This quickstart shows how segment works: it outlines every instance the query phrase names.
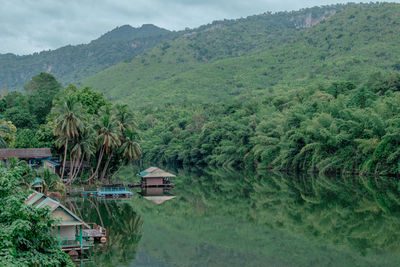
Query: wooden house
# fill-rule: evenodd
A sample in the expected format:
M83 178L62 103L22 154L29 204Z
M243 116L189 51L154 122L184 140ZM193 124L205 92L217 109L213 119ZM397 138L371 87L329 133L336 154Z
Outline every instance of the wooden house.
M13 149L7 148L5 149L0 149L0 160L2 160L5 164L7 167L7 160L11 158L16 158L21 160L25 160L31 167L41 167L44 159L48 159L52 156L50 148L19 148Z
M147 187L165 187L170 186L172 185L169 180L171 178L176 177L176 176L163 170L156 167L151 167L143 171L138 174L141 178L141 182L142 186Z
M60 221L54 226L54 235L57 236L60 245L63 251L69 251L73 250L77 251L81 251L88 248L93 245L92 241L89 237L84 235L84 228L91 228L86 223L63 205L57 201L42 194L38 192L34 192L25 201L26 204L33 206L37 208L42 208L46 207L49 208L55 218Z

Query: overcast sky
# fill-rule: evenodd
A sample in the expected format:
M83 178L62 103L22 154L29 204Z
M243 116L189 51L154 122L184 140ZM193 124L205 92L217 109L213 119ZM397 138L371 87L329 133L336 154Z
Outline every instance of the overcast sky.
M297 10L306 7L336 3L344 3L349 1L333 0L63 0L0 0L0 53L28 54L44 50L53 49L70 44L76 44L87 43L117 26L128 24L137 27L147 23L151 23L170 30L180 30L186 27L193 28L217 20L244 17L269 11Z

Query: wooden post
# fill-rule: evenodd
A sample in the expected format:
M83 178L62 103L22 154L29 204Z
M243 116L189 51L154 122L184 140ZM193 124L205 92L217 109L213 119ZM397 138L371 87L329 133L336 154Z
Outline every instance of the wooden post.
M59 241L59 245L63 244L62 243L60 233L60 226L58 226L58 233Z
M82 231L83 225L81 225L80 228L80 236L81 250L82 252L83 246L83 240Z

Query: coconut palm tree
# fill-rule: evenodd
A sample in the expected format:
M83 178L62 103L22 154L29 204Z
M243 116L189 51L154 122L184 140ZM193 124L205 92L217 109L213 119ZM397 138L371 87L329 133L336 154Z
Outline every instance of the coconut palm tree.
M87 158L88 162L95 152L94 137L93 129L89 126L90 127L86 127L74 144L71 150L71 170L69 179L69 183L72 184L77 177L82 167L84 160Z
M115 106L116 114L116 119L118 120L119 126L121 133L128 129L132 130L137 128L137 126L134 120L134 117L132 113L128 111L128 109L127 105L124 105L118 104Z
M54 107L53 111L56 115L55 122L54 134L58 137L59 141L58 143L62 142L64 146L64 150L63 167L61 177L62 180L64 175L67 154L69 141L78 138L84 127L82 118L83 110L81 104L77 102L75 98L67 95L67 96L59 101Z
M103 171L106 170L111 159L113 150L120 145L120 136L119 123L116 119L112 111L108 106L102 109L97 125L95 125L95 130L96 128L98 134L97 141L100 146L99 157L98 157L96 169L90 179L97 178L98 176L98 171L103 158L104 154L109 155Z
M48 169L46 168L41 168L37 173L38 176L42 179L43 187L43 192L45 195L49 191L53 191L63 193L65 192L65 187L60 178L57 174L53 173Z
M130 163L134 160L136 159L137 160L141 158L142 152L139 144L140 138L137 132L133 130L125 130L124 135L122 143L120 150L123 158L123 162L122 163L112 177L111 180L116 176L122 167Z

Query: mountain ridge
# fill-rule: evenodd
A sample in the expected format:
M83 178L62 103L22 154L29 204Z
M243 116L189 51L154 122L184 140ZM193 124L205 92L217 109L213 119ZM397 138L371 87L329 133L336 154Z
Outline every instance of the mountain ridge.
M298 84L317 83L327 83L340 77L357 81L373 72L388 69L394 70L396 48L381 56L386 46L397 47L399 27L394 16L399 10L400 4L350 4L307 9L301 11L272 14L258 15L234 21L218 21L188 32L182 36L155 47L151 50L128 61L122 62L83 80L82 85L90 86L103 92L113 101L121 101L136 107L165 103L183 102L189 99L208 103L222 102L234 98L252 95L268 95L269 91Z
M10 53L4 54L0 54L0 88L7 88L13 90L21 89L24 84L33 76L41 72L48 72L52 74L61 82L65 85L69 83L74 83L90 75L102 70L123 60L129 59L166 40L172 38L178 34L155 26L147 24L139 28L135 28L125 25L125 27L118 27L103 35L87 44L73 45L64 46L57 49L21 56Z

